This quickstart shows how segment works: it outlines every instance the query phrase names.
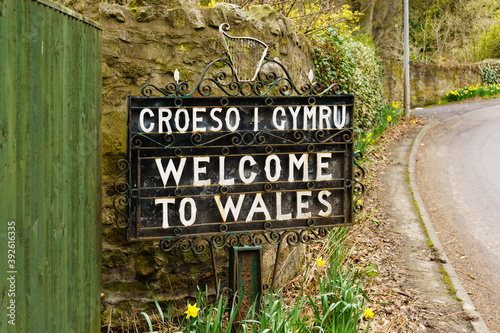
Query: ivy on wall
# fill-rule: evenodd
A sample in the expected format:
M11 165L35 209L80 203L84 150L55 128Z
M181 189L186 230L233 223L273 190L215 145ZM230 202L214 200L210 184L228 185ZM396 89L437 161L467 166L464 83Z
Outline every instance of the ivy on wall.
M482 65L480 65L482 78L485 84L493 85L500 84L500 61L496 62L486 62Z
M355 114L355 131L359 133L373 130L380 120L380 113L384 106L383 101L382 69L370 38L364 35L353 36L339 36L333 29L329 29L329 33L313 39L316 71L316 76L319 81L328 86L335 82L342 86L342 93L352 94L356 95Z

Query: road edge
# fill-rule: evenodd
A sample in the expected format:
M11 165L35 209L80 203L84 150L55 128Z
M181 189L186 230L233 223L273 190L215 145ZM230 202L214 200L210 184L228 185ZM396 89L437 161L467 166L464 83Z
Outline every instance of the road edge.
M490 333L490 331L461 283L455 270L447 256L433 226L418 189L415 176L417 157L421 142L428 131L441 122L433 121L421 129L415 138L410 152L408 168L410 187L415 203L417 209L427 232L429 238L433 245L437 250L437 254L441 260L443 269L445 270L452 284L456 291L456 296L461 300L463 309L468 315L472 317L471 323L475 331L479 333Z

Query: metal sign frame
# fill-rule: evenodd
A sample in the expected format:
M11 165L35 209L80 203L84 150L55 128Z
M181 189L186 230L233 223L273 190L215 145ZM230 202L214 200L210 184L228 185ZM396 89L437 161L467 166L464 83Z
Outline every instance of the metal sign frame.
M160 240L160 247L167 252L175 248L200 254L209 248L212 252L216 284L217 282L213 250L225 247L257 246L266 242L280 246L284 241L293 246L326 237L330 227L352 225L354 213L363 210L360 198L366 192L362 182L366 173L356 162L360 155L354 153L354 95L340 95L340 86L335 84L325 89L320 84L312 82L297 86L281 63L264 58L253 81L240 81L231 60L221 58L210 63L192 90L187 82L179 82L178 71L174 74L174 81L161 88L149 83L142 87L142 96L128 97L127 158L117 161L120 173L115 182L116 196L113 204L118 214L117 225L126 229L129 240ZM183 224L165 224L165 215L158 215L158 210L176 206L178 212L183 201ZM297 173L309 163L311 170L301 179L285 179L277 173L283 160L287 169L293 164ZM238 219L233 208L225 217L221 205L237 207L242 195L253 196L252 209L242 203L245 219ZM293 197L294 193L302 197L289 204L299 206L294 217L278 203L278 196ZM220 173L240 167L240 181L222 183ZM218 215L223 219L196 224L192 217L194 200L200 200L195 215L208 217ZM266 214L266 205L274 195L277 204L270 206L276 215ZM180 170L182 162L188 171L197 170L192 177L183 177ZM210 166L218 163L219 176L214 178ZM302 109L302 116L294 118L292 111ZM336 203L325 204L329 195L335 198ZM315 216L308 214L308 209L315 207ZM223 158L231 167L221 166ZM248 171L254 176L253 181L249 181ZM155 211L152 217L147 217L148 211ZM228 204L228 197L234 198L232 204ZM247 170L256 164L258 169ZM315 194L315 202L308 199Z

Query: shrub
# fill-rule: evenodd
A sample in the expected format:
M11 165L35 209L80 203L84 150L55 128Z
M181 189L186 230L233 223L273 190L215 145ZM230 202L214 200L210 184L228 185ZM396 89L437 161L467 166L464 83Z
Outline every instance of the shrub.
M355 119L354 128L357 133L373 130L379 119L380 112L383 108L383 88L381 79L382 71L379 61L375 54L374 47L366 36L347 37L336 34L334 29L329 29L329 33L313 38L315 56L316 74L317 80L327 86L337 83L341 86L340 92L355 95Z
M480 65L481 71L481 73L484 83L487 84L491 85L500 84L500 62L493 63L491 62L485 62L481 67Z

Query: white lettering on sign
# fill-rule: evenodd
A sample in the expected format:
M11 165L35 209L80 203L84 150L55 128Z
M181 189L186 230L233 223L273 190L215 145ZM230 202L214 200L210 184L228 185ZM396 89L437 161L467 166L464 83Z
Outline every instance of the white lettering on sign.
M164 185L165 187L167 183L170 176L170 174L172 174L174 178L177 185L179 185L180 179L186 162L186 158L181 158L180 161L178 168L176 170L174 163L172 159L169 159L168 164L166 169L164 169L160 158L156 158L155 161L161 177L161 178Z
M239 111L238 109L233 107L233 108L228 109L225 120L226 120L226 125L229 131L235 131L239 128L240 122L240 118Z
M234 184L234 178L229 179L225 179L225 156L219 156L219 184L222 185L230 185Z
M127 160L129 164L129 173L125 174L131 190L124 194L128 197L130 226L128 236L134 239L158 239L162 237L192 237L197 235L208 236L214 233L241 234L274 230L278 231L320 228L351 224L353 215L353 144L352 140L354 96L263 96L252 91L252 95L198 97L178 96L174 98L154 98L130 96L128 100Z
M310 208L309 207L308 201L304 202L302 197L307 196L311 196L312 193L309 191L298 191L297 194L297 201L296 205L297 209L297 218L307 218L311 217L311 212L305 212L302 210Z
M194 224L196 220L197 209L196 204L193 198L182 198L180 202L180 206L179 211L180 222L185 226L189 226ZM170 204L175 205L177 199L171 198L156 198L155 201L155 205L162 205L162 228L168 228L169 226L168 213L169 209L168 205ZM186 212L188 203L189 205L189 219L186 218Z
M317 165L316 180L319 181L327 181L332 179L332 175L330 174L323 174L323 169L327 169L329 164L327 163L329 162L324 162L325 157L326 158L331 158L333 154L329 153L317 153Z
M198 127L198 123L202 123L203 121L203 117L198 117L198 113L204 113L206 112L206 108L195 108L197 107L193 108L193 130L194 132L201 131L206 131L206 127Z
M241 158L239 165L239 175L241 180L246 184L253 182L256 177L256 173L254 172L250 172L251 176L247 177L246 175L245 168L245 162L247 162L248 161L250 166L252 166L256 164L256 163L255 159L251 156L245 156Z
M255 107L254 110L254 131L258 131L259 130L258 123L258 107Z
M192 109L180 108L159 108L156 113L151 108L145 108L140 111L139 118L139 126L141 131L147 133L154 132L170 134L174 132L184 133L190 131L194 132L219 131L226 129L233 132L241 129L242 121L240 108L232 107L224 109L218 107L208 110L204 107L193 107ZM312 106L279 106L272 109L272 119L270 124L265 124L265 129L286 130L330 130L334 128L343 129L347 123L347 105L321 106ZM259 108L254 106L253 115L253 130L258 132L261 128L259 121Z
M340 129L344 127L346 122L346 105L342 105L342 114L340 117L338 114L338 110L337 106L334 106L334 123L336 128Z
M215 115L216 112L221 114L222 110L221 108L213 108L210 114L211 115L211 119L217 122L218 126L217 127L213 127L213 125L210 130L213 131L219 131L222 129L223 125L222 121Z
M230 213L232 214L235 221L237 222L245 196L246 195L242 194L238 196L238 201L235 207L231 196L227 196L227 200L225 205L223 205L221 201L220 196L214 196L219 211L224 222L226 222L229 214Z
M262 193L257 193L256 195L246 219L247 222L253 220L256 213L264 213L265 215L266 220L270 220L272 218L271 217L264 202L262 198Z
M167 228L169 227L168 218L168 204L175 204L175 199L171 198L161 198L159 199L155 199L155 205L157 205L161 204L162 206L162 226L163 228Z
M175 125L177 129L180 133L183 133L187 131L189 127L189 120L190 122L188 110L184 109L178 109L176 113L175 114ZM180 125L182 120L184 122L183 126ZM183 117L180 116L183 115ZM183 120L181 119L184 118Z
M304 106L304 120L303 118L304 129L307 130L308 128L309 119L311 122L311 130L316 130L316 106L314 106L310 109L306 106Z
M325 201L324 196L329 197L331 194L332 193L326 190L324 190L319 193L318 198L318 199L322 205L323 204L328 209L325 211L321 210L318 214L320 216L325 217L330 215L332 211L332 207L330 203L326 200Z
M193 185L200 186L205 186L210 185L211 182L210 179L204 180L200 180L200 178L199 178L201 174L206 174L206 167L200 167L200 162L204 162L206 163L210 162L210 157L206 156L202 156L204 157L193 157L194 168L193 170L194 176L193 181Z
M283 214L282 205L282 193L280 192L276 192L276 218L279 220L287 220L292 218L292 213L290 212L286 214Z
M285 117L285 109L282 107L278 107L274 109L272 118L274 127L279 130L283 130L285 129L286 119L280 119L279 124L277 114L279 111L281 117Z
M164 132L163 125L165 125L167 129L167 133L169 134L173 133L170 125L169 122L172 117L172 113L170 109L166 108L159 108L159 116L158 120L159 124L159 132ZM166 116L163 115L166 113Z
M250 184L255 182L257 178L261 181L271 182L286 181L290 182L315 180L316 181L329 181L334 178L332 171L336 164L331 152L318 152L314 153L292 154L273 154L266 156L260 156L259 163L255 159L259 155L233 156L196 156L166 159L164 163L160 157L154 159L163 187L172 186L172 179L176 186L187 185L201 186L220 185L233 185L237 183ZM231 168L237 166L231 176L227 175L228 168L226 158L230 158ZM218 168L209 173L206 168L213 163L219 163ZM191 179L190 184L181 184L182 178ZM310 172L309 163L315 163L317 167ZM283 168L283 164L287 161L288 167Z
M139 121L140 127L142 131L147 133L152 131L154 127L155 123L149 123L151 124L147 127L146 127L144 118L146 114L146 113L150 116L148 117L153 117L154 115L153 111L147 107L140 112Z
M169 159L165 164L159 157L154 160L159 176L164 187L181 185L182 178L187 176L187 186L198 186L248 184L255 182L284 182L307 181L311 179L318 181L328 181L333 179L336 162L332 157L332 152L316 152L299 154L272 154L265 156L254 155L238 156L198 156ZM270 211L269 193L264 200L263 193L251 193L219 196L215 195L213 199L223 222L240 221L250 222L257 219L272 220L307 219L313 217L329 217L332 213L331 192L327 190L297 191L292 194L288 193L284 199L283 192L277 191L270 195L275 195L275 204ZM162 213L162 227L168 229L171 225L168 212L176 209L179 222L186 227L195 224L198 211L195 198L186 197L184 198L160 198L155 200L155 205L161 205ZM207 172L207 166L214 162L219 163L218 172ZM238 165L237 170L228 177L227 163L233 166ZM315 214L310 210L311 199L319 204L319 208L315 207ZM312 169L310 174L309 163L315 163L316 167ZM283 162L288 162L289 168L282 168ZM243 207L248 207L243 215ZM292 202L290 195L295 196ZM186 175L186 171L193 174Z
M264 170L265 170L267 180L271 182L274 182L279 180L281 172L281 166L279 157L276 155L271 155L266 158L265 166ZM274 174L272 174L272 170L274 167Z
M330 121L332 112L330 108L326 106L320 106L319 111L319 128L326 129L332 129Z
M196 213L197 211L196 204L193 198L183 198L180 203L180 209L179 211L181 223L185 226L188 226L193 225L196 220ZM186 219L186 204L188 204L189 202L190 210L190 220Z
M221 218L224 223L231 222L248 222L258 220L278 220L305 219L315 217L329 217L332 213L332 203L327 200L332 194L326 190L322 190L314 193L311 191L297 191L291 195L296 197L291 205L289 196L286 200L283 196L283 192L275 192L271 195L275 198L270 200L270 197L263 198L263 193L255 193L228 195L223 196L217 195L213 197L216 206ZM168 218L169 214L172 210L178 210L179 219L181 224L185 226L193 225L196 221L197 215L197 208L195 198L188 197L186 198L165 198L155 199L155 205L162 205L163 212L162 217L162 228L169 228L171 224ZM310 200L318 200L321 205L314 214L309 207ZM251 208L246 213L242 214L244 206ZM268 208L275 204L275 211Z
M293 130L297 130L298 128L298 124L297 120L300 109L300 106L299 106L295 108L295 110L291 107L288 108L292 116L293 120Z
M291 182L295 180L294 175L295 168L300 169L301 167L303 171L303 175L302 180L304 181L308 181L308 164L307 162L308 154L302 154L300 158L298 159L297 160L296 154L290 154L289 157L289 176L288 181Z

